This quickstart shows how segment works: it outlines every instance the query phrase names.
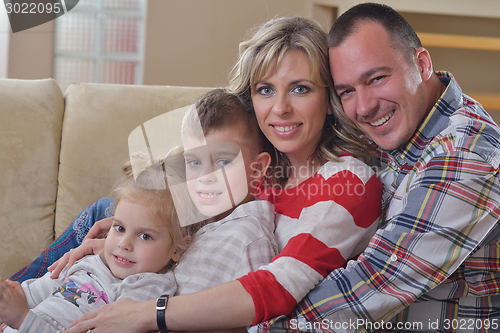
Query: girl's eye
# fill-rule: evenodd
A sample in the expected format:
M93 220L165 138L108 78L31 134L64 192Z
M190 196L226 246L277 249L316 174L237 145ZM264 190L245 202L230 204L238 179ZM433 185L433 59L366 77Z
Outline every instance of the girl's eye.
M297 85L299 86L295 86L292 90L292 92L299 94L304 94L310 91L310 88L306 86L302 85Z
M125 232L125 228L124 227L120 225L116 225L115 227L114 225L115 230L120 233L121 233Z
M259 88L258 87L257 92L258 94L266 96L271 95L273 91L271 87L267 86L263 86Z
M142 234L138 237L142 240L150 240L151 238L151 236L147 234Z

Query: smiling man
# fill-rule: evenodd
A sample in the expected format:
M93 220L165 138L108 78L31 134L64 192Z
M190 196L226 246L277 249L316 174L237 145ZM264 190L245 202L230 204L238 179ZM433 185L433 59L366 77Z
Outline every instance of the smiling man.
M498 331L500 327L500 228L498 224L500 213L500 183L498 175L500 160L500 130L480 104L464 94L450 72L434 72L430 55L408 22L389 6L366 3L351 8L336 21L329 34L328 44L332 77L346 115L371 138L380 155L379 176L384 184L384 203L382 221L376 234L363 254L355 261L350 261L345 269L335 270L299 304L292 320L276 322L271 328L282 326L299 330L311 328L337 332L368 331L375 329L390 329L397 332L469 332Z
M430 56L427 50L421 47L416 47L419 43L417 38L414 43L415 54L409 54L402 51L403 45L395 45L393 39L383 25L374 21L365 21L357 26L351 36L339 44L331 47L329 53L332 75L335 83L335 87L347 116L383 149L392 150L401 147L409 141L417 128L432 108L446 87L433 71ZM332 37L332 42L340 43Z

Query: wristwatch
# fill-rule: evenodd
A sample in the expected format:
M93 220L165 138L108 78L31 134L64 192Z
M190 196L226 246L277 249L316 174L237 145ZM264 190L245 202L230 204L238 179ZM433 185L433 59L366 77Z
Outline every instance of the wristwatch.
M160 296L157 300L156 308L157 312L157 324L158 328L161 333L170 333L170 332L167 328L165 320L165 312L167 307L169 296L170 295L165 294Z

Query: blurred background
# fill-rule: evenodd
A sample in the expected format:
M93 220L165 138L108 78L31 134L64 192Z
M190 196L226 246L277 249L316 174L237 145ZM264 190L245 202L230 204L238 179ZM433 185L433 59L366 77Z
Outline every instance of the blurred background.
M344 0L111 0L81 0L70 12L45 24L12 34L5 6L0 6L0 78L33 79L54 78L63 91L73 82L160 85L199 86L207 87L224 86L227 82L229 73L237 58L238 46L251 28L277 16L300 15L318 20L327 32L338 15L352 6L363 1ZM409 20L430 52L436 70L447 70L453 73L464 91L481 102L500 123L500 0L392 0L383 2L393 7Z

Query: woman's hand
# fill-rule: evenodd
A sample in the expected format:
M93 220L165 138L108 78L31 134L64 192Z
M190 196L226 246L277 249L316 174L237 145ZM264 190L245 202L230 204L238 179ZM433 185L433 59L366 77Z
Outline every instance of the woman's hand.
M99 254L103 254L105 239L87 239L89 240L84 240L80 246L66 253L58 260L49 267L48 266L48 271L52 273L51 276L52 279L57 279L64 268L67 264L67 271L71 268L76 261L82 258L87 255Z
M29 311L29 307L24 293L20 283L7 280L7 281L0 278L0 317L5 324L13 328L18 329L21 325Z
M84 333L91 329L93 333L109 333L120 332L143 333L151 331L159 331L156 322L156 299L143 302L136 302L130 299L122 299L118 301L101 307L84 315L78 319L72 322L69 329L64 333Z
M94 224L85 237L84 240L93 239L106 238L108 232L112 224L113 218L114 217L110 217L103 219L96 222Z

